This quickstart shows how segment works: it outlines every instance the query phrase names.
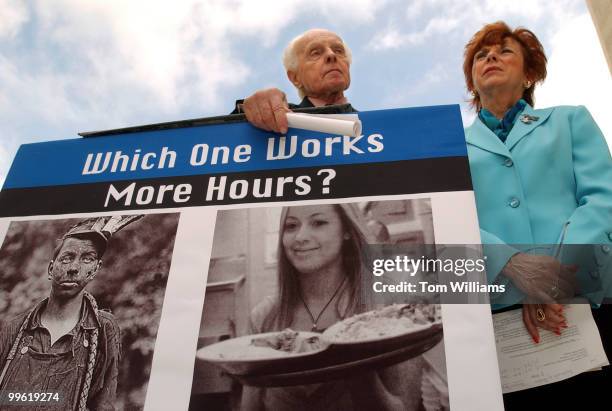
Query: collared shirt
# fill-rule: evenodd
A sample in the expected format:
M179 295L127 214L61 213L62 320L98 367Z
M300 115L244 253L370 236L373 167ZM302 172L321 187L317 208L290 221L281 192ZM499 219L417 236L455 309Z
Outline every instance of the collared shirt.
M120 354L120 338L119 329L113 316L109 312L95 310L88 300L84 298L81 308L79 320L70 332L62 336L52 345L49 331L41 324L41 316L49 299L43 300L35 306L21 338L18 347L0 387L1 391L22 392L58 392L61 397L61 409L72 410L77 408L80 395L86 376L93 340L91 331L98 329L96 356L87 401L87 408L91 410L114 410ZM10 322L0 330L0 370L4 368L8 355L27 316L27 311Z
M338 107L333 113L338 114L353 113L358 112L358 110L354 109L351 104L347 102L348 103L337 105L330 105ZM289 103L289 109L311 108L316 107L308 97L304 97L302 101L298 105Z
M509 109L501 120L497 119L490 111L483 107L478 114L478 116L483 123L494 133L499 137L502 142L505 142L507 137L512 129L519 115L524 109L527 104L526 100L520 99Z
M343 104L331 106L329 107L334 109L329 111L329 114L339 114L354 113L358 112L351 104L347 102L346 104ZM306 108L314 108L315 106L308 97L304 97L299 104L288 103L288 107L292 110ZM242 99L240 100L236 100L234 110L229 114L243 114L242 107L244 100Z
M319 107L323 106L340 105L349 104L347 99L346 97L342 97L342 99L332 103L328 103L323 100L313 97L308 97L308 98L313 105Z
M34 310L29 324L26 329L29 339L28 346L38 352L48 354L61 354L70 351L74 356L75 346L82 344L89 344L84 342L86 338L85 334L87 330L91 330L101 327L96 314L89 304L84 302L81 307L80 318L73 328L66 334L61 337L51 345L51 336L49 330L41 323L41 314L46 307L49 299L47 298L37 305Z

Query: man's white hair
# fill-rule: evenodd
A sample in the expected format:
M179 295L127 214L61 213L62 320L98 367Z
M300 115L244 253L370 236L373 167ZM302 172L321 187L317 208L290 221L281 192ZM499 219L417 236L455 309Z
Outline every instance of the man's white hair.
M336 35L341 41L345 49L345 51L349 65L352 63L352 54L350 49L343 39L335 33L325 29L311 29L292 39L287 46L284 51L282 60L286 71L296 71L298 67L298 56L296 52L295 47L305 36L314 31L327 31ZM296 87L296 88L301 99L305 97L304 93L302 89Z

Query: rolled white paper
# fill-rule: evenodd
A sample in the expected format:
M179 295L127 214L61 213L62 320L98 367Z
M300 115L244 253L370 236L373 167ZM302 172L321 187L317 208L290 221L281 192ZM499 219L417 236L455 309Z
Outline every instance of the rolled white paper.
M361 121L354 115L339 116L331 115L320 115L301 113L287 113L288 123L289 127L338 135L344 135L356 137L361 135L362 129Z

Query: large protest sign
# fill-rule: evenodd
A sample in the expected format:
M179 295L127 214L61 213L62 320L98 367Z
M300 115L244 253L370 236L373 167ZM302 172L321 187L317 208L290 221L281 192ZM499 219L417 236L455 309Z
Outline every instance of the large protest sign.
M87 218L102 219L106 225L110 216L145 214L108 240L104 261L88 289L101 311L111 309L116 327L121 330L124 355L104 372L99 359L90 360L88 336L83 338L83 361L94 371L84 392L82 376L74 370L75 389L40 381L37 389L57 390L64 404L85 401L91 409L101 389L96 383L109 373L117 373L116 392L103 398L119 408L172 409L232 409L248 403L251 393L271 405L301 398L326 402L331 392L340 401L356 401L358 382L346 380L349 375L366 375L371 397L384 402L393 390L407 407L422 404L428 409L438 406L454 409L501 409L501 395L489 306L483 305L435 307L431 302L410 315L441 317L441 323L424 334L402 333L416 340L354 347L338 342L313 351L315 356L286 368L291 359L254 371L246 359L237 370L207 361L201 350L218 342L256 333L282 330L271 319L280 306L289 312L298 331L330 331L335 320L360 312L357 297L374 291L346 274L327 304L311 313L306 294L286 301L280 295L284 264L296 273L309 273L338 259L347 274L347 248L360 249L374 243L425 245L480 243L461 119L457 105L359 113L364 135L356 137L328 135L292 129L284 137L260 131L243 122L166 129L26 145L20 148L0 195L0 232L4 237L0 259L9 269L2 275L4 304L0 305L1 329L20 329L25 320L12 320L58 290L76 287L76 281L62 281L50 287L46 276L54 278L55 239L60 239L59 257L71 226ZM19 388L21 364L41 348L17 332L0 338L0 356L12 355L1 382L4 403L10 391ZM300 226L307 225L314 231L336 224L340 229L300 240ZM356 274L373 280L372 269L360 260ZM22 334L35 335L37 328L27 324ZM297 321L310 315L312 325ZM387 387L376 388L382 381L391 381ZM28 359L35 370L38 362Z
M5 182L0 209L3 215L24 215L148 208L179 207L286 200L353 197L364 195L385 195L430 192L463 191L471 189L464 143L459 129L450 130L440 127L433 139L430 133L435 125L457 120L456 112L445 107L440 108L403 110L401 115L392 111L379 111L360 114L365 124L364 135L359 137L337 136L322 137L313 132L290 133L286 136L269 136L242 123L198 127L106 137L84 140L72 140L21 146ZM383 128L388 133L404 136L390 139L379 132ZM80 202L66 201L65 197L80 197Z

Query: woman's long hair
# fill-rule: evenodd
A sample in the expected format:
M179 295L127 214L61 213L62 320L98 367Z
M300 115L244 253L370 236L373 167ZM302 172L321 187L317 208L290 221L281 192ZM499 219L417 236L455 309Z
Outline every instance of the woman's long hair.
M340 295L335 304L337 315L341 318L366 310L370 305L363 284L366 279L364 260L367 253L366 247L369 237L367 230L361 228L365 226L358 208L351 204L333 204L334 209L340 217L343 232L349 234L350 238L343 242L341 251L342 257L342 268L346 276L346 280ZM262 332L285 329L291 325L296 307L296 303L300 301L300 287L298 277L299 273L287 258L283 244L284 229L289 207L284 207L281 214L278 244L278 262L277 266L278 284L278 291L276 305L263 323ZM342 308L340 302L349 300Z

